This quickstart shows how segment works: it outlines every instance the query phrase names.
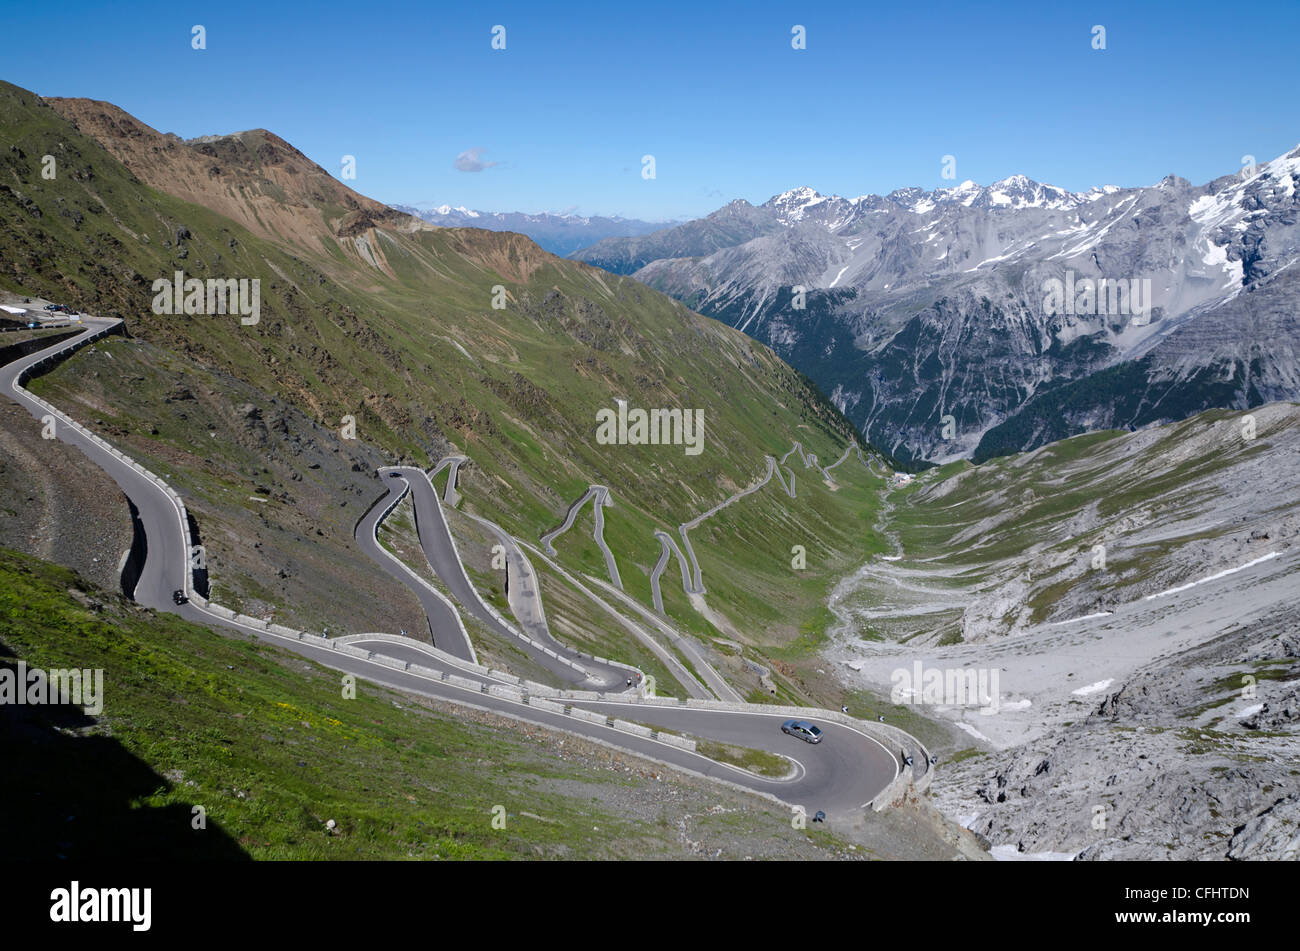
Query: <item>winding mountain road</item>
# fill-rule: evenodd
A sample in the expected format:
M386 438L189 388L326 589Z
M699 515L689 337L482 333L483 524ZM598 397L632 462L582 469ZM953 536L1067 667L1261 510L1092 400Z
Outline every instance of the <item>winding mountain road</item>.
M781 474L779 462L770 455L764 457L766 461L766 470L763 476L749 487L736 493L687 522L681 524L678 529L682 544L679 548L671 536L661 530L656 530L654 534L661 544L660 556L650 575L652 599L656 611L664 615L660 578L666 567L670 553L677 557L682 573L684 593L699 595L707 593L702 580L702 572L689 538L689 531L731 504L760 490L775 476L778 484L790 498L796 498L794 473L787 470L789 477L788 486ZM796 442L785 458L797 449L802 453L801 445Z
M90 461L106 472L119 486L135 508L136 538L147 539L147 549L138 580L127 593L139 603L154 608L173 609L172 592L183 587L190 556L179 513L169 498L144 472L59 411L25 390L21 385L27 374L55 363L64 355L122 328L123 321L88 317L82 320L85 329L74 337L63 339L45 349L21 358L0 368L0 389L30 412L37 420L52 423L55 439L80 449ZM33 430L39 442L42 427Z
M593 501L594 524L593 537L602 554L612 583L621 590L623 586L615 557L604 539L604 507L613 504L607 486L592 484L584 495L570 505L563 523L557 528L543 535L540 540L544 549L548 555L555 557L557 553L552 544L553 539L571 528L578 512L589 499Z
M566 681L593 690L625 689L629 672L625 668L582 658L546 634L549 644L542 644L511 626L483 600L468 577L441 508L441 503L429 474L419 467L397 466L378 470L387 486L388 498L410 491L413 502L417 532L421 547L430 567L462 608L499 636L512 641L534 661ZM437 618L430 616L435 645L439 646L439 634L448 639L455 637L451 628L439 610ZM382 563L381 546L369 544L359 529L356 540L371 557ZM386 505L382 501L371 511L383 511ZM449 477L448 488L453 484Z
M411 491L410 482L400 477L383 480L386 492L359 521L353 534L360 549L393 577L411 589L420 601L425 613L434 645L456 656L471 662L477 662L476 654L456 608L448 598L382 546L377 539L378 526L392 510Z
M658 740L484 692L489 685L512 683L466 661L474 655L454 606L410 569L393 574L416 593L426 610L435 641L448 658L417 641L395 644L377 637L352 639L368 652L384 650L385 656L343 654L336 643L234 615L196 596L191 575L187 515L183 502L161 479L23 388L25 377L121 326L121 321L86 318L84 332L0 368L0 389L34 415L33 439L41 439L42 421L54 423L54 437L79 449L120 486L135 511L144 550L135 552L143 564L131 594L137 602L209 626L233 629L275 644L328 667L404 691L483 709L576 734L808 809L824 809L832 821L851 821L900 775L899 756L865 729L808 714L825 731L826 741L813 747L780 732L779 725L789 714L767 711L760 705L732 704L733 709L637 704L632 699L572 699L569 706L704 738L770 751L795 761L795 776L786 780L767 779ZM382 470L386 493L359 523L358 540L368 538L365 551L386 567L394 560L375 540L375 527L407 490L412 493L423 546L431 566L467 611L487 624L501 624L480 600L464 572L427 472L411 466ZM391 660L420 663L428 672L394 669ZM179 588L192 596L189 604L174 605L170 594ZM446 681L452 672L464 683Z

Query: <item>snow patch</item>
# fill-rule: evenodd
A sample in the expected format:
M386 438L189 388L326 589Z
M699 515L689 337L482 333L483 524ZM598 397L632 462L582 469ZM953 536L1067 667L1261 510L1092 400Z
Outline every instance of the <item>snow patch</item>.
M1019 852L1014 844L994 845L990 850L990 854L997 860L1002 861L1073 861L1078 852L1060 852L1046 851L1030 853Z
M992 743L990 739L972 726L962 721L955 722L956 727L966 732L977 739L985 742Z
M1072 691L1072 695L1079 696L1085 696L1105 690L1113 683L1113 679L1106 679L1085 686Z
M1095 619L1110 616L1113 612L1106 611L1094 613L1063 621L1054 622L1052 626L1056 626L1075 623L1087 620Z
M1274 551L1234 568L1227 569L1201 579L1160 592L1145 596L1144 600L1150 600L1181 592L1202 584L1208 583L1239 572L1279 556L1280 552Z

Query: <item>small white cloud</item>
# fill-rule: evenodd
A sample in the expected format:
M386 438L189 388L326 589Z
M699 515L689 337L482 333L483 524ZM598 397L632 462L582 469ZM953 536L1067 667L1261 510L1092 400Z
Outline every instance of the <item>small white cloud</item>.
M471 148L459 154L453 164L454 168L463 172L479 172L499 164L495 162L484 162L480 157L486 150L482 148Z

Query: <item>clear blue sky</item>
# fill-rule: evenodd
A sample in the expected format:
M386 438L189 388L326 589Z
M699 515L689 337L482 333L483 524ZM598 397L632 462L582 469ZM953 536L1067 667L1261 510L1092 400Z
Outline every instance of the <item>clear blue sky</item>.
M384 202L446 203L490 210L569 211L660 219L703 214L738 196L757 203L798 184L849 196L913 185L939 187L942 155L955 155L957 179L986 183L1018 172L1077 191L1097 184L1148 185L1173 172L1198 183L1239 168L1244 153L1265 161L1300 144L1299 2L1279 0L1234 4L1200 2L878 3L544 3L410 4L324 0L291 11L274 2L203 4L5 3L0 22L7 58L0 76L42 95L108 99L158 129L189 137L265 126L338 176L344 154L356 155L356 189ZM456 157L473 148L495 165L474 173L454 169ZM193 24L207 27L207 50L190 49ZM656 156L657 179L641 179L641 155ZM506 26L506 51L491 50L491 28ZM791 49L791 27L807 28L807 50ZM1105 25L1107 50L1091 49L1093 25Z

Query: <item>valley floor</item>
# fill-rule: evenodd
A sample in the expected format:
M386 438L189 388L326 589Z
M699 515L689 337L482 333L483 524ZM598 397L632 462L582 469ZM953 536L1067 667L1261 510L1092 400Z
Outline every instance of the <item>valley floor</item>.
M1255 443L1236 440L1238 414L1215 413L1142 434L1092 436L1086 452L1068 442L975 469L957 466L921 477L916 488L890 494L885 527L901 550L868 564L838 588L831 602L840 622L824 655L846 684L890 696L897 709L930 715L954 731L931 789L946 814L990 840L1000 858L1043 852L1066 858L1297 858L1300 849L1300 674L1300 521L1300 407L1277 404L1252 411L1263 433ZM1161 479L1174 467L1183 470L1179 480ZM1040 522L1037 503L1054 509Z

